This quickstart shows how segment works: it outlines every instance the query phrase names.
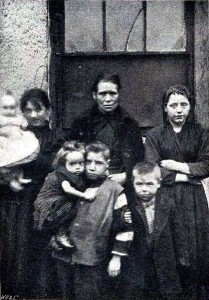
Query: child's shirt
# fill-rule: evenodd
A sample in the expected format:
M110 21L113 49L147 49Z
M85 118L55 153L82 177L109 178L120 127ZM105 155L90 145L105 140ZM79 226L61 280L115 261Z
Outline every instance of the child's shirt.
M149 233L151 234L153 232L154 228L155 209L155 198L153 199L149 202L148 203L142 202L142 204L144 208L147 221L148 229Z
M0 115L0 129L3 130L3 127L12 125L22 128L20 129L25 129L28 125L28 123L26 119L20 114L17 114L17 115L13 117L9 117Z
M5 138L5 142L15 143L16 141L16 139L21 138L21 137L24 133L24 131L27 127L28 126L28 122L26 120L22 115L19 114L13 117L1 116L0 114L0 137L3 142L3 139L1 138Z
M27 126L27 122L22 115L18 115L14 117L10 117L0 116L0 167L11 167L27 163L35 159L39 152L40 148L38 140L32 132L25 130Z
M70 227L70 238L76 247L76 251L72 255L72 264L80 264L92 266L96 265L103 261L106 258L108 245L108 240L110 236L111 228L113 221L115 210L121 210L123 206L127 206L127 201L121 185L107 178L103 181L98 190L94 201L90 202L81 202L74 220ZM128 232L124 226L121 231L117 233L113 247L112 253L122 256L127 256L127 246L133 238L133 232L129 230Z

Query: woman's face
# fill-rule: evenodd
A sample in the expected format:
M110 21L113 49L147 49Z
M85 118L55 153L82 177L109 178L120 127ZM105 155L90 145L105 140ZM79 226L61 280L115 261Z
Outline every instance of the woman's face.
M44 126L46 121L48 118L48 109L41 103L43 102L37 101L37 104L39 105L35 105L30 101L28 101L23 111L23 114L24 116L27 120L30 126L35 127L42 127Z
M111 82L107 82L101 81L98 84L97 88L97 92L94 92L93 95L94 100L97 102L99 110L104 113L106 113L114 111L117 107L119 103L119 95L118 86L115 84Z
M190 111L191 107L190 103L188 99L188 98L183 95L179 94L171 94L167 103L165 107L165 111L170 121L173 125L183 125Z

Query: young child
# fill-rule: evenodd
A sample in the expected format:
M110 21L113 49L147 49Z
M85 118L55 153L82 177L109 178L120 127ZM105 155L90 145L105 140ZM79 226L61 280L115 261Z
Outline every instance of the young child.
M188 252L184 251L184 240L182 236L181 247L178 246L179 240L176 239L176 235L174 221L177 221L174 203L172 200L172 194L170 197L163 195L159 189L161 184L161 172L159 166L151 162L137 163L133 170L133 185L135 193L135 201L131 211L124 213L125 222L130 222L130 213L132 218L134 233L134 239L130 249L130 259L124 271L124 287L125 285L124 299L129 299L134 300L138 299L142 300L147 299L178 299L182 288L179 270L187 267Z
M133 231L127 226L120 226L121 219L119 218L127 204L126 196L123 192L123 187L112 180L108 178L107 171L110 159L110 152L108 147L100 142L95 142L86 146L86 174L88 186L93 189L97 189L96 195L94 201L80 201L77 212L73 220L69 225L69 238L75 246L75 251L68 255L64 255L63 251L55 251L53 256L57 258L57 264L60 272L61 281L63 285L63 294L67 299L71 299L71 290L73 284L75 292L76 299L83 299L87 300L100 299L104 290L101 287L106 273L105 264L107 259L109 238L114 229L116 235L114 245L112 249L112 257L108 265L108 274L113 277L120 273L121 261L121 257L127 256L127 248L133 238ZM73 283L70 288L69 281L73 273ZM64 211L64 206L59 210ZM117 222L116 218L118 218L118 226L116 226ZM66 219L64 213L62 218ZM113 223L115 226L113 229Z
M88 200L93 200L96 191L88 189L84 192L85 188L85 184L83 176L84 170L84 160L85 148L84 144L76 141L64 142L63 147L59 150L53 163L55 170L46 177L44 184L34 204L35 208L34 218L35 222L35 227L42 231L42 227L49 228L51 227L51 218L55 223L55 219L60 226L59 212L59 208L63 209L64 208L66 216L62 221L63 225L59 227L58 232L52 238L50 244L53 247L61 250L62 247L73 248L73 246L68 237L68 228L63 224L67 221L69 223L76 213L77 201L78 197Z
M35 136L32 132L26 130L27 126L27 121L23 117L20 112L17 101L14 96L9 90L4 93L0 91L0 178L1 182L10 186L12 190L19 191L23 189L22 184L27 184L32 180L23 178L23 172L19 166L27 163L35 159L40 151L39 143Z

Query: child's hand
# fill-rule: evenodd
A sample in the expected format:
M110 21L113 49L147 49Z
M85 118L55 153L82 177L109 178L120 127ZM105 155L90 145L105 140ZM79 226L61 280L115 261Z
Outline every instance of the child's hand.
M127 209L124 214L124 221L127 223L131 224L132 222L131 213L129 209Z
M97 196L96 195L98 188L87 188L84 193L84 198L87 200L95 200L93 199Z
M12 180L9 185L11 189L15 192L19 192L23 190L24 188L21 184L21 183L16 180Z
M25 118L21 118L21 122L20 126L22 130L26 130L28 126L28 123L26 119Z
M107 269L109 276L114 277L118 276L120 274L121 268L121 257L117 255L113 255L112 259L110 261L108 267L108 271Z

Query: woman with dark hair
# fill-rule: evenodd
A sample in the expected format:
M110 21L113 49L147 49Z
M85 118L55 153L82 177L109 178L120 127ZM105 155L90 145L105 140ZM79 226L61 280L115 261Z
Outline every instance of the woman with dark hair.
M110 178L115 181L123 185L126 182L130 181L131 171L136 162L142 161L144 157L144 149L140 129L134 119L121 107L120 102L121 82L118 74L100 73L94 81L92 88L92 95L95 103L91 109L87 111L81 116L75 120L70 129L69 133L66 137L67 140L77 140L88 143L94 141L99 141L105 144L110 148L111 158L110 165L108 169Z
M54 291L58 290L54 280L55 276L55 272L53 266L53 262L50 255L44 250L50 237L41 235L33 229L33 222L34 202L43 184L45 178L50 171L55 154L60 147L63 141L61 134L53 131L49 127L49 118L50 102L46 93L42 89L35 88L26 91L22 96L20 100L20 107L24 116L28 123L28 129L34 133L40 144L40 151L35 161L23 165L24 175L32 180L21 192L15 192L3 186L1 190L2 195L1 199L3 231L2 240L2 260L3 270L1 274L2 294L14 295L26 298L46 298L51 296L55 296Z
M26 90L22 96L21 95L20 104L21 111L25 111L25 110L30 98L30 103L31 103L37 107L38 105L38 103L43 105L46 109L47 110L49 110L51 105L48 97L45 91L42 90L38 88L34 88L32 89ZM38 102L37 100L38 98Z
M209 277L209 211L206 196L202 184L200 180L209 176L209 144L207 132L198 124L194 122L193 115L194 104L187 88L183 86L173 86L166 91L163 100L164 124L153 129L148 132L145 145L145 157L147 161L153 161L161 165L163 179L162 186L165 192L173 197L181 220L176 226L178 226L179 233L184 235L188 257L182 257L182 260L178 262L179 266L179 271L182 276L182 285L185 294L190 292L188 299L195 299L196 295L200 292L200 286L208 285Z

